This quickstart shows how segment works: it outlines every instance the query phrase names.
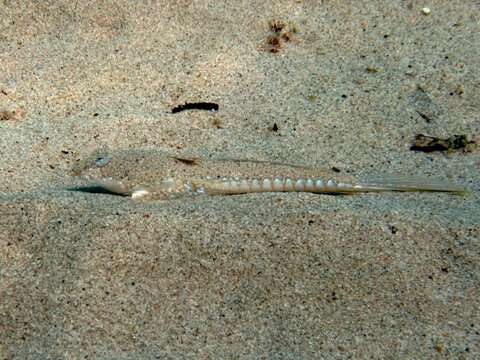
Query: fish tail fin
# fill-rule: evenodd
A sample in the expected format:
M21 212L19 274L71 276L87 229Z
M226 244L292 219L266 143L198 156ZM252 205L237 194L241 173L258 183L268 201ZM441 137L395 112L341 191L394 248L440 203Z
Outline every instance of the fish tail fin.
M465 193L467 190L465 187L448 182L433 179L411 176L384 176L382 177L376 177L368 178L363 181L356 184L355 188L359 191L419 191L442 192L451 192L461 194Z

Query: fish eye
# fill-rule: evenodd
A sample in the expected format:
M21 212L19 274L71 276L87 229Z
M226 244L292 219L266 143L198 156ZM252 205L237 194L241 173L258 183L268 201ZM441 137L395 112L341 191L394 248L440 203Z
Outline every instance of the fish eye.
M111 160L111 156L107 155L100 155L95 158L94 162L96 166L101 167L106 166Z

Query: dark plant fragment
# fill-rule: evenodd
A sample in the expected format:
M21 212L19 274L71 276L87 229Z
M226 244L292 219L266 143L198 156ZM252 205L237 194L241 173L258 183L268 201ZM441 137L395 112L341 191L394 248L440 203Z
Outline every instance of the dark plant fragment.
M219 105L215 103L209 102L198 102L196 103L186 103L182 105L177 106L172 109L172 113L177 113L182 111L195 109L199 110L216 111L219 109Z
M454 135L448 138L444 139L425 135L421 134L417 134L413 144L409 150L426 152L441 151L449 151L465 149L468 150L469 145L475 144L475 141L469 141L466 135Z
M289 30L286 24L278 20L274 19L275 20L270 21L269 26L270 32L271 30L272 35L267 38L266 45L266 50L272 53L278 53L282 47L283 42L289 42L292 37L292 33L296 33L298 29L294 26L291 26Z

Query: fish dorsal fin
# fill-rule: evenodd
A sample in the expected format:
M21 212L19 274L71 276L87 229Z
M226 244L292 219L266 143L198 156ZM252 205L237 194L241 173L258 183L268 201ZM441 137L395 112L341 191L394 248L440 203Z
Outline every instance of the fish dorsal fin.
M189 165L196 165L199 163L200 159L192 156L176 155L171 157L175 158L174 159L184 164Z

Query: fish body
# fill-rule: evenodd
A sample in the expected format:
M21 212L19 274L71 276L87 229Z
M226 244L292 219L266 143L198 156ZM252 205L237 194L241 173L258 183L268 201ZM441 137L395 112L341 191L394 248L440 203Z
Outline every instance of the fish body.
M230 195L263 192L306 192L332 194L351 194L375 191L426 191L463 192L464 188L451 184L427 179L394 176L360 181L349 175L340 174L329 169L267 161L230 159L211 159L190 155L152 149L134 149L111 151L103 149L96 151L74 166L73 173L112 193L131 197L137 199L167 199L184 196L201 195Z

